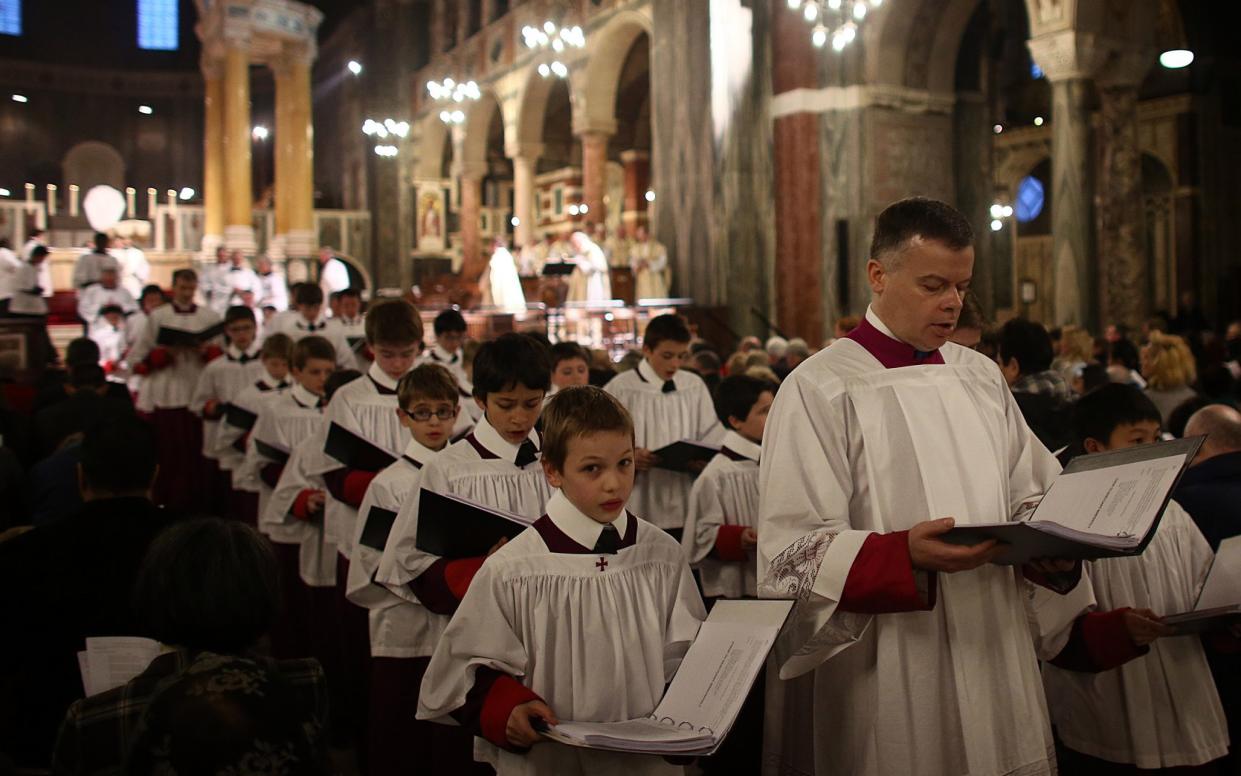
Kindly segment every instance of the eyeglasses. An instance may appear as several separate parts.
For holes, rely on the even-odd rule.
[[[422,422],[430,420],[433,416],[442,421],[454,420],[457,412],[457,408],[445,408],[434,411],[426,408],[419,408],[412,412],[401,409],[400,413],[415,421]]]

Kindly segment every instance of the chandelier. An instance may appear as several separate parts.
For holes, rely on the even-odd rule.
[[[581,26],[561,27],[549,20],[544,22],[541,28],[528,25],[522,28],[522,34],[526,47],[533,51],[552,51],[553,61],[540,63],[537,69],[541,77],[546,78],[553,75],[564,79],[568,74],[568,67],[558,56],[571,49],[582,49],[585,45],[585,36]]]
[[[807,23],[813,25],[811,40],[815,48],[822,48],[830,41],[832,49],[837,52],[841,52],[856,39],[859,24],[863,22],[869,12],[881,6],[883,0],[787,0],[789,9],[800,12]]]
[[[383,122],[368,118],[364,122],[362,130],[365,135],[382,141],[391,138],[405,138],[408,134],[410,127],[407,121],[398,121],[387,117]],[[377,155],[387,158],[395,157],[398,152],[397,146],[390,142],[377,144],[373,150]]]
[[[458,82],[449,76],[441,82],[429,81],[426,86],[431,99],[438,102],[447,102],[458,104],[468,101],[475,101],[481,98],[481,91],[475,81]],[[444,123],[450,125],[465,123],[465,111],[450,105],[440,111],[439,116]]]

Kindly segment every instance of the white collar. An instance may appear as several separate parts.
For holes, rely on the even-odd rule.
[[[546,505],[546,513],[556,527],[575,542],[588,550],[593,550],[599,539],[605,524],[600,523],[581,512],[560,490],[556,490]],[[623,507],[616,519],[611,524],[617,529],[620,540],[625,537],[628,527],[629,516]]]
[[[282,382],[287,382],[287,377],[283,380],[274,378],[264,366],[259,381],[274,389]]]
[[[291,390],[291,394],[294,400],[304,407],[313,408],[317,408],[322,398],[303,387],[300,383],[294,382]]]
[[[868,305],[865,315],[866,320],[880,332],[889,338],[900,342],[904,341],[895,335],[873,310],[872,306]]]
[[[423,445],[411,436],[410,440],[403,452],[403,456],[407,457],[415,461],[419,464],[425,465],[437,452]]]
[[[727,448],[736,453],[744,456],[751,461],[759,462],[761,453],[761,445],[754,443],[737,432],[730,429],[726,433],[723,439],[722,446]]]
[[[514,463],[520,449],[520,444],[512,444],[495,429],[489,422],[484,414],[475,425],[473,432],[475,439],[485,448],[502,459]],[[539,447],[539,442],[537,432],[532,429],[527,439]]]
[[[300,330],[309,331],[313,325],[315,331],[322,330],[326,325],[327,319],[322,313],[314,322],[308,322],[300,312],[294,311],[295,327]]]
[[[249,351],[242,351],[233,344],[227,345],[227,354],[234,360],[238,359],[244,355],[249,360],[257,359],[261,349],[256,343],[252,345]]]
[[[636,368],[640,377],[644,378],[644,381],[655,386],[657,390],[661,390],[665,381],[656,374],[654,370],[645,357],[639,363]],[[675,374],[673,380],[675,384]]]
[[[397,390],[399,380],[394,380],[385,373],[379,366],[377,362],[373,362],[367,371],[367,375],[375,382],[385,388],[392,390]]]
[[[442,363],[459,363],[461,350],[450,353],[437,343],[431,348],[432,360]]]

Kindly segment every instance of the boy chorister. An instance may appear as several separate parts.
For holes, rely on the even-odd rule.
[[[336,299],[332,316],[327,321],[327,329],[339,340],[344,340],[351,350],[351,358],[356,368],[362,371],[369,368],[372,358],[365,344],[365,318],[361,311],[361,298],[359,290],[351,287],[332,294]]]
[[[723,437],[721,451],[709,463],[693,484],[682,544],[690,561],[700,572],[703,595],[707,597],[739,598],[756,596],[756,529],[759,497],[758,476],[763,430],[777,387],[774,383],[744,374],[723,379],[718,389],[715,402],[719,419],[729,429]]]
[[[563,341],[552,345],[550,352],[552,367],[551,383],[552,387],[548,398],[564,388],[589,384],[589,354],[585,348],[575,342]]]
[[[305,467],[309,474],[322,477],[328,491],[324,519],[326,539],[337,548],[336,596],[340,613],[346,664],[345,675],[352,696],[343,716],[354,724],[355,745],[364,746],[366,703],[366,680],[370,673],[367,611],[346,600],[346,581],[359,507],[369,484],[379,471],[371,463],[335,458],[326,445],[333,425],[338,426],[344,433],[386,452],[391,459],[398,459],[407,445],[408,436],[396,411],[398,407],[397,383],[414,365],[423,333],[419,312],[405,300],[384,300],[373,305],[366,318],[365,329],[367,343],[376,358],[362,377],[341,387],[329,404],[324,419],[323,448]],[[307,288],[318,291],[318,287],[302,285],[297,294],[305,294]]]
[[[688,474],[658,468],[652,451],[685,439],[714,444],[720,441],[724,431],[716,417],[709,391],[700,376],[680,369],[688,356],[691,335],[684,319],[677,315],[667,314],[651,319],[644,334],[643,359],[636,368],[619,374],[604,387],[624,405],[633,418],[636,438],[635,463],[637,472],[632,500],[633,509],[680,540],[687,511],[692,479]]]
[[[295,287],[293,294],[293,308],[276,314],[265,328],[265,332],[280,332],[286,334],[295,341],[313,334],[326,338],[333,346],[337,354],[337,367],[343,369],[353,369],[356,365],[348,344],[340,330],[328,327],[328,320],[323,311],[323,291],[315,284],[303,283]]]
[[[1140,556],[1089,561],[1084,565],[1102,618],[1124,616],[1132,639],[1123,650],[1115,646],[1106,651],[1119,660],[1133,658],[1114,670],[1089,674],[1061,668],[1057,659],[1043,669],[1050,718],[1067,750],[1063,766],[1066,773],[1076,767],[1097,769],[1101,760],[1152,769],[1200,766],[1227,754],[1229,738],[1223,711],[1199,638],[1191,636],[1152,639],[1169,634],[1166,626],[1150,621],[1151,611],[1163,615],[1192,610],[1214,557],[1208,543],[1180,505],[1170,501],[1149,545]],[[1075,434],[1087,453],[1151,444],[1159,439],[1161,416],[1155,405],[1134,386],[1110,384],[1081,397],[1074,410]]]
[[[544,472],[557,490],[534,525],[494,553],[477,573],[428,666],[419,701],[419,718],[445,721],[449,716],[486,741],[481,747],[500,775],[681,774],[684,770],[658,757],[573,748],[543,741],[535,726],[566,720],[608,722],[644,717],[654,710],[706,614],[680,546],[665,533],[625,509],[634,483],[634,431],[629,415],[616,399],[594,387],[573,387],[557,393],[544,411]]]
[[[507,334],[482,345],[474,360],[474,396],[483,413],[473,432],[430,460],[423,469],[419,490],[404,498],[383,553],[376,578],[395,594],[420,608],[431,632],[441,633],[485,558],[444,559],[421,551],[416,546],[419,512],[419,492],[423,490],[460,497],[476,503],[533,518],[542,514],[551,490],[538,463],[541,442],[535,430],[551,375],[545,347],[523,334]],[[445,765],[440,772],[459,772],[468,767],[472,757],[469,735],[452,737],[458,731],[442,730],[436,736]],[[436,645],[432,641],[420,655],[427,656]]]
[[[322,531],[310,522],[323,498],[322,492],[311,488],[288,488],[277,491],[282,482],[292,481],[295,476],[282,477],[295,448],[319,433],[322,423],[326,382],[334,370],[335,353],[330,343],[318,336],[307,336],[292,346],[291,373],[293,385],[262,405],[247,444],[245,462],[236,472],[239,486],[258,490],[258,527],[271,540],[281,563],[286,605],[285,627],[273,630],[273,651],[284,657],[294,656],[305,644],[296,642],[303,636],[307,613],[301,587],[301,547],[309,535]]]
[[[423,466],[448,445],[453,427],[460,411],[457,381],[447,369],[436,364],[422,364],[404,376],[398,385],[399,417],[411,436],[401,457],[374,477],[360,506],[349,570],[347,594],[351,601],[369,609],[370,650],[372,661],[367,763],[371,776],[407,773],[412,758],[421,758],[435,773],[437,744],[433,725],[415,721],[417,694],[426,665],[444,627],[445,619],[396,595],[374,580],[390,530],[403,503],[418,491]]]
[[[251,432],[265,403],[266,399],[289,388],[289,367],[292,356],[293,342],[287,335],[275,334],[266,338],[258,352],[258,368],[253,370],[254,379],[238,390],[221,409],[221,419],[215,430],[210,453],[218,462],[222,470],[232,472],[244,461],[248,436]],[[242,483],[234,477],[231,484],[236,489]]]
[[[157,501],[178,508],[198,508],[203,502],[207,488],[200,456],[202,431],[200,421],[189,411],[188,406],[206,362],[208,349],[218,349],[218,345],[206,343],[199,347],[167,347],[156,344],[161,328],[191,332],[203,331],[221,321],[218,314],[193,302],[198,283],[196,272],[182,268],[172,274],[172,302],[150,311],[146,327],[131,350],[128,359],[133,369],[144,376],[136,404],[138,410],[152,415],[158,434],[161,465],[156,487]]]
[[[217,429],[230,402],[246,387],[258,379],[263,370],[256,341],[257,327],[253,311],[249,307],[233,306],[225,311],[225,334],[228,340],[222,356],[214,359],[203,369],[189,405],[190,410],[202,418],[203,434],[202,455],[210,461],[219,460],[215,450]]]
[[[433,321],[433,328],[436,343],[421,356],[421,361],[425,363],[435,363],[447,368],[452,372],[460,387],[460,392],[465,413],[472,422],[477,422],[481,414],[477,404],[471,400],[473,389],[472,382],[466,370],[463,346],[467,332],[467,324],[461,313],[455,309],[448,309],[439,313]]]

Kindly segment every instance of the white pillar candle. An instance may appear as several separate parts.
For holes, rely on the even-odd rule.
[[[75,184],[71,184],[69,187],[69,215],[72,217],[77,217],[79,213],[79,186]]]
[[[157,190],[150,186],[147,191],[148,195],[148,220],[152,220],[156,217],[157,195]]]
[[[127,218],[132,219],[136,217],[136,189],[133,187],[126,187],[126,214]]]
[[[56,215],[57,211],[56,207],[57,203],[57,186],[54,184],[47,184],[46,188],[47,192],[47,201],[48,215]]]
[[[26,197],[26,201],[27,209],[32,210],[35,200],[35,184],[31,183],[25,183]]]

